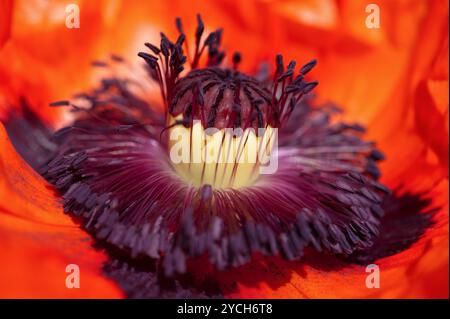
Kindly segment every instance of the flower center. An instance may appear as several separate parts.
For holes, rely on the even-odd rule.
[[[65,101],[55,102],[53,106],[70,105],[76,115],[74,122],[53,134],[49,160],[40,169],[41,174],[63,194],[65,211],[83,222],[83,227],[104,243],[110,245],[140,263],[140,256],[156,260],[155,268],[162,267],[166,276],[187,272],[187,259],[207,255],[210,262],[219,270],[249,262],[255,252],[265,255],[280,255],[289,260],[300,258],[306,246],[335,254],[351,255],[372,245],[379,234],[383,195],[390,191],[377,181],[379,174],[377,163],[383,157],[374,144],[360,139],[363,128],[358,125],[330,121],[332,116],[339,109],[334,105],[312,105],[309,99],[302,99],[316,87],[317,81],[307,82],[304,77],[317,64],[314,59],[296,70],[296,62],[291,60],[285,69],[281,54],[276,56],[276,68],[272,78],[267,72],[258,75],[260,81],[236,71],[241,55],[234,54],[232,68],[219,67],[225,57],[220,47],[221,30],[212,32],[202,42],[203,24],[199,16],[194,50],[189,50],[180,20],[176,22],[180,35],[174,44],[162,33],[160,47],[147,43],[151,53],[139,52],[146,63],[146,71],[159,86],[166,113],[165,119],[135,92],[134,79],[112,77],[103,79],[100,87],[80,96],[75,104]],[[280,137],[279,168],[277,159],[278,130],[283,127]],[[184,73],[184,65],[188,60],[192,71]],[[207,51],[207,61],[199,58]],[[79,102],[89,103],[85,109]]]
[[[191,71],[187,76],[181,79],[174,89],[173,97],[169,105],[169,152],[171,160],[178,174],[191,184],[198,186],[208,184],[216,188],[237,188],[253,185],[269,165],[273,158],[272,149],[276,143],[277,131],[271,124],[275,121],[276,115],[273,111],[270,94],[258,81],[235,70],[214,68],[205,68]]]
[[[318,82],[304,82],[304,77],[317,63],[313,60],[303,66],[297,76],[294,75],[296,61],[291,61],[285,69],[281,54],[276,57],[276,70],[272,81],[266,76],[263,82],[237,71],[241,58],[240,53],[235,53],[232,58],[232,68],[220,67],[225,54],[220,47],[222,30],[218,30],[210,33],[202,43],[204,28],[202,20],[198,15],[198,24],[195,34],[195,46],[192,57],[180,19],[176,24],[180,34],[176,42],[171,42],[162,32],[160,47],[150,43],[145,44],[151,53],[141,52],[137,54],[146,61],[148,73],[159,84],[166,111],[166,116],[170,139],[168,143],[171,161],[177,172],[187,181],[195,186],[210,185],[217,188],[237,188],[253,185],[261,174],[275,173],[277,167],[276,152],[277,130],[289,117],[304,95],[312,91]],[[200,68],[200,59],[205,49],[207,53],[206,67]],[[180,76],[189,60],[191,69],[185,76]]]

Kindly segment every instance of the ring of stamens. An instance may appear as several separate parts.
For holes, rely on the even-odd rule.
[[[378,234],[380,218],[383,214],[382,195],[390,191],[378,182],[379,172],[376,162],[384,158],[372,143],[360,139],[363,127],[341,123],[331,123],[330,118],[337,108],[329,105],[312,107],[310,101],[304,98],[318,83],[305,81],[306,74],[317,64],[314,60],[306,64],[295,74],[296,61],[291,61],[285,69],[281,55],[277,56],[274,77],[261,82],[238,72],[240,54],[234,54],[232,69],[218,68],[225,56],[220,47],[221,30],[214,31],[201,42],[204,26],[199,17],[193,56],[184,57],[183,48],[188,46],[180,22],[176,20],[180,35],[174,44],[162,33],[160,46],[146,44],[152,53],[139,53],[146,63],[149,76],[159,84],[166,111],[165,118],[153,111],[146,101],[133,94],[129,80],[116,78],[104,79],[101,87],[83,96],[92,106],[85,109],[68,102],[54,104],[71,105],[77,117],[72,125],[54,133],[55,150],[50,161],[43,166],[41,172],[63,195],[65,210],[82,219],[83,225],[99,239],[131,253],[132,257],[143,255],[156,259],[163,258],[164,273],[186,272],[186,258],[208,254],[211,263],[220,269],[240,265],[250,260],[253,252],[274,255],[281,253],[287,260],[300,257],[305,246],[338,254],[348,254],[371,245]],[[182,165],[174,168],[169,155],[173,146],[169,135],[182,131],[191,136],[187,143],[190,149],[205,136],[209,136],[223,153],[232,144],[225,141],[234,139],[249,148],[249,140],[260,138],[263,144],[268,145],[266,153],[273,154],[273,141],[261,133],[249,138],[251,130],[256,128],[279,129],[280,170],[264,178],[252,173],[256,166],[238,173],[229,167],[200,162],[188,169]],[[242,129],[242,135],[233,137],[225,134],[227,128]],[[188,60],[192,69],[185,77],[180,76]],[[208,54],[205,68],[199,68],[204,50]],[[232,168],[239,157],[239,152],[231,152]],[[189,152],[189,162],[199,153]],[[207,132],[209,128],[217,130],[212,135]]]

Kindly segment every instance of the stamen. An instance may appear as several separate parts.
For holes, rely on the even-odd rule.
[[[233,69],[236,70],[238,69],[238,66],[241,61],[241,54],[239,52],[235,52],[237,53],[234,53],[233,58]]]

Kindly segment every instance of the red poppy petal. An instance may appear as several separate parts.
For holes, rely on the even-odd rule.
[[[88,88],[90,84],[92,67],[91,63],[94,59],[99,59],[110,53],[110,45],[106,42],[114,36],[110,31],[112,17],[116,17],[117,11],[113,2],[104,0],[95,2],[83,0],[77,1],[80,11],[80,28],[70,29],[66,27],[66,7],[71,2],[56,0],[51,2],[31,0],[16,0],[12,11],[11,34],[9,39],[0,52],[0,116],[4,115],[6,109],[19,105],[18,100],[24,96],[36,112],[44,119],[50,122],[56,122],[61,119],[59,108],[50,108],[48,104],[56,100],[67,99],[80,90]],[[0,30],[2,30],[3,18],[3,0],[0,9]],[[104,36],[110,34],[110,37]]]
[[[12,6],[12,0],[5,0],[7,1],[2,1],[0,4],[0,50],[4,44],[8,39],[10,35],[11,28]]]
[[[436,155],[443,169],[448,170],[449,157],[448,146],[448,140],[441,137],[449,135],[449,98],[448,61],[448,39],[442,55],[436,60],[438,65],[439,60],[446,61],[446,68],[444,73],[440,73],[437,69],[425,79],[420,82],[416,90],[414,99],[415,105],[415,122],[419,136],[423,139],[432,152]],[[427,117],[427,121],[422,120]]]
[[[2,269],[0,273],[0,297],[17,298],[83,298],[100,297],[117,298],[122,297],[122,293],[114,283],[102,276],[102,265],[107,259],[104,253],[94,250],[91,238],[74,223],[69,216],[65,215],[53,192],[52,187],[33,171],[16,153],[8,138],[4,127],[0,123],[0,233]],[[66,287],[66,267],[69,263],[79,265],[80,273],[80,288],[74,288],[70,289]]]

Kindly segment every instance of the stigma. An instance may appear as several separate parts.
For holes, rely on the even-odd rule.
[[[209,185],[216,189],[225,188],[238,189],[242,187],[255,185],[262,182],[261,175],[268,172],[274,173],[273,165],[277,163],[276,150],[278,136],[276,128],[269,127],[256,130],[252,128],[223,128],[219,129],[214,127],[205,128],[201,121],[195,120],[192,126],[173,126],[170,130],[168,146],[170,160],[176,172],[189,184],[198,187]]]
[[[169,150],[171,162],[179,175],[187,182],[197,187],[210,184],[213,188],[239,188],[253,185],[258,182],[263,167],[270,165],[270,160],[274,161],[272,151],[277,139],[277,130],[274,126],[277,118],[276,110],[272,105],[270,91],[255,79],[236,70],[214,67],[192,70],[176,84],[173,97],[169,104]],[[234,56],[233,60],[236,69],[238,59]]]

